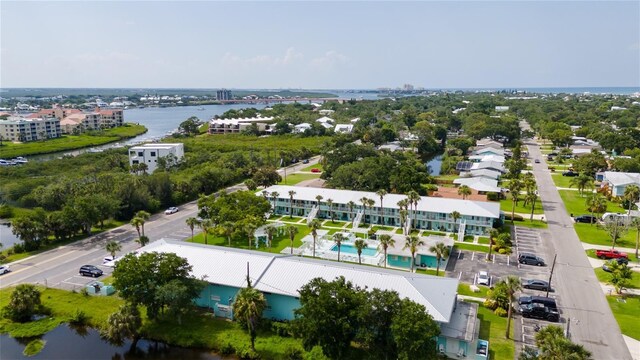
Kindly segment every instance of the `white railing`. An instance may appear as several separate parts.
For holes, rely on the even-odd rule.
[[[361,221],[364,214],[363,211],[359,211],[356,215],[355,220],[354,218],[352,229],[357,229],[359,226]]]
[[[314,205],[307,217],[307,224],[308,226],[311,222],[316,216],[319,209],[317,205]]]
[[[464,241],[465,231],[466,225],[466,221],[462,220],[461,220],[459,225],[458,234],[458,241]]]

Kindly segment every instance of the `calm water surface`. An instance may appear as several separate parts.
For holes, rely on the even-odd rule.
[[[46,344],[40,353],[31,357],[24,356],[22,353],[27,343],[33,339],[18,339],[12,338],[7,335],[0,335],[0,359],[9,359],[86,360],[112,360],[119,359],[133,360],[150,359],[183,360],[221,360],[219,356],[205,350],[183,348],[170,346],[160,342],[145,340],[138,341],[136,348],[131,349],[131,340],[120,346],[115,346],[100,338],[98,331],[91,328],[75,330],[66,325],[61,325],[42,337]]]

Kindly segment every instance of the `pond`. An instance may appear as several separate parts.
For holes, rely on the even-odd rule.
[[[175,347],[164,343],[141,339],[135,348],[131,349],[131,341],[127,341],[121,346],[113,345],[100,338],[98,331],[91,328],[84,328],[76,329],[66,325],[61,325],[42,336],[42,340],[47,341],[41,352],[31,357],[23,355],[24,348],[32,339],[15,339],[6,334],[0,335],[0,354],[2,359],[48,359],[83,360],[87,359],[98,360],[103,359],[107,360],[118,359],[134,360],[143,359],[153,359],[218,360],[223,359],[217,355],[205,350]]]
[[[435,176],[441,175],[440,174],[442,164],[443,154],[437,154],[426,162],[426,165],[430,175]]]
[[[0,244],[2,244],[2,248],[5,249],[13,246],[14,244],[23,242],[16,236],[12,232],[10,223],[0,223]]]

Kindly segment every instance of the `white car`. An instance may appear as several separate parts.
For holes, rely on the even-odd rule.
[[[176,213],[180,210],[176,207],[171,207],[166,210],[165,209],[165,214],[167,215]]]
[[[477,285],[481,285],[490,286],[490,277],[486,271],[480,271],[477,276]]]
[[[9,265],[0,265],[0,275],[2,275],[6,273],[10,272],[10,270]]]

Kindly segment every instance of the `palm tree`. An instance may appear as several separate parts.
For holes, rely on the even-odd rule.
[[[415,271],[414,270],[415,259],[415,255],[417,251],[419,246],[423,246],[425,244],[423,240],[421,240],[418,236],[414,235],[411,235],[406,237],[406,241],[403,250],[408,249],[410,250],[412,260],[411,261],[411,272]]]
[[[510,275],[503,280],[507,292],[508,304],[508,319],[505,337],[509,339],[510,326],[512,314],[512,304],[514,300],[514,296],[517,291],[521,290],[521,281],[519,277]]]
[[[258,226],[254,223],[254,222],[250,221],[246,223],[245,222],[243,229],[247,235],[248,237],[248,248],[251,249],[253,238],[254,240],[256,230]]]
[[[462,199],[465,200],[472,194],[472,190],[467,185],[463,185],[458,188],[458,195],[460,195],[464,198]]]
[[[357,250],[359,264],[361,264],[361,256],[363,249],[367,248],[368,246],[364,239],[360,239],[360,238],[354,242],[354,246]]]
[[[630,213],[633,206],[640,196],[640,188],[636,185],[628,185],[625,189],[623,197],[629,204],[628,205],[628,215],[630,218]]]
[[[271,196],[273,200],[273,210],[275,214],[276,212],[276,202],[280,194],[276,191],[273,191],[271,194]]]
[[[450,214],[454,222],[454,232],[457,232],[458,230],[458,221],[461,217],[461,215],[458,211],[454,211]],[[464,240],[462,239],[461,239],[459,240]]]
[[[528,192],[526,196],[525,197],[525,203],[530,203],[531,205],[530,221],[533,221],[533,218],[537,196],[536,192]]]
[[[499,229],[491,228],[487,230],[487,234],[489,237],[489,251],[487,256],[487,260],[490,260],[495,239],[500,235]]]
[[[345,240],[345,239],[344,235],[340,232],[336,232],[338,233],[333,234],[333,240],[336,244],[338,248],[338,259],[336,260],[340,261],[341,242]]]
[[[349,207],[350,216],[350,220],[352,223],[352,227],[353,225],[353,210],[356,204],[352,201],[349,201],[347,204],[348,208]]]
[[[587,197],[585,202],[588,209],[593,217],[595,213],[596,214],[602,213],[606,212],[607,206],[607,201],[605,197],[601,194],[597,193],[590,193]],[[593,225],[593,220],[590,224]]]
[[[402,199],[397,202],[399,209],[406,209],[408,204],[408,200],[406,199]]]
[[[267,235],[269,249],[270,247],[271,249],[273,237],[276,235],[277,231],[277,230],[274,226],[268,225],[270,226],[266,226],[264,230]]]
[[[122,249],[121,245],[117,242],[113,240],[112,240],[108,242],[105,247],[107,252],[111,254],[112,259],[115,259],[115,256],[117,252],[122,250]]]
[[[375,204],[375,200],[371,199],[368,199],[367,202],[368,207],[373,211],[373,207]],[[372,223],[371,219],[370,218],[370,223]]]
[[[380,217],[379,222],[380,224],[384,224],[383,215],[383,197],[387,195],[387,191],[385,189],[381,189],[376,192],[376,193],[380,198]]]
[[[380,251],[380,247],[381,248],[384,254],[384,258],[385,268],[387,267],[387,249],[391,246],[392,248],[395,244],[395,241],[391,236],[387,234],[382,234],[384,235],[380,235],[378,248]]]
[[[290,250],[292,255],[293,253],[294,240],[295,236],[299,231],[297,227],[293,225],[287,225],[286,230],[289,236],[291,244]]]
[[[323,198],[323,196],[322,195],[318,195],[315,197],[317,201],[318,210],[320,210],[320,203]]]
[[[312,256],[315,257],[315,253],[317,236],[317,230],[321,228],[321,222],[317,219],[313,219],[308,225],[311,230],[312,235],[313,239],[313,252]]]
[[[190,228],[192,235],[192,240],[193,242],[194,234],[194,228],[198,226],[199,226],[200,220],[197,220],[199,219],[192,217],[190,217],[185,220],[185,221],[189,228]]]
[[[417,225],[416,223],[417,221],[417,205],[421,198],[420,196],[416,191],[410,190],[407,195],[408,197],[408,204],[413,204],[414,206],[414,210],[413,215],[414,219],[412,224],[412,228],[415,229]]]
[[[141,231],[141,226],[144,222],[144,220],[138,217],[135,217],[135,216],[131,219],[130,224],[135,227],[138,234],[138,237],[142,236]]]
[[[401,226],[403,230],[403,234],[407,236],[405,227],[406,221],[408,215],[408,211],[405,209],[400,209],[399,214]]]
[[[535,342],[538,349],[539,358],[550,359],[563,359],[584,360],[588,360],[592,359],[590,351],[588,351],[581,345],[573,343],[564,336],[564,330],[558,326],[544,326],[535,336]]]
[[[292,212],[293,202],[293,198],[296,193],[295,191],[291,190],[288,193],[290,197],[290,203],[289,214],[290,220],[292,217]]]
[[[368,198],[364,197],[358,200],[362,203],[363,209],[363,222],[367,223],[366,222],[366,210],[368,202]]]
[[[250,336],[252,349],[255,350],[255,339],[257,334],[256,329],[259,321],[262,317],[263,312],[267,305],[267,303],[263,293],[253,288],[249,284],[248,288],[244,288],[239,291],[233,304],[233,312],[235,317],[246,323]]]
[[[135,215],[135,217],[139,218],[142,220],[140,224],[141,226],[141,231],[142,235],[145,235],[144,226],[146,222],[150,217],[151,214],[143,210],[139,210]]]
[[[578,189],[580,196],[583,196],[585,188],[592,188],[594,180],[588,175],[584,173],[580,173],[577,177],[573,177],[570,182],[570,187],[574,186]]]
[[[149,242],[150,240],[148,236],[142,235],[136,240],[140,245],[142,247],[146,246]]]
[[[332,223],[336,222],[334,221],[333,204],[333,199],[329,198],[326,201],[326,202],[329,207],[329,212]]]
[[[444,243],[440,242],[439,242],[432,246],[428,250],[436,255],[437,263],[436,276],[440,275],[439,274],[439,271],[440,263],[443,258],[448,258],[450,253],[449,247],[447,247]]]
[[[235,231],[235,227],[234,223],[229,221],[225,221],[225,222],[219,225],[218,224],[220,233],[228,239],[228,246],[231,247],[231,237],[234,231]]]
[[[139,339],[139,330],[142,324],[140,313],[136,305],[130,304],[122,305],[117,312],[113,313],[108,317],[106,329],[101,334],[115,344],[122,344],[126,338],[131,338],[133,341],[131,348],[135,349],[137,342]]]
[[[509,182],[509,186],[508,187],[511,195],[512,201],[512,215],[511,219],[513,225],[514,222],[515,210],[516,205],[519,200],[520,191],[521,191],[523,186],[522,182],[519,179],[515,178]]]

